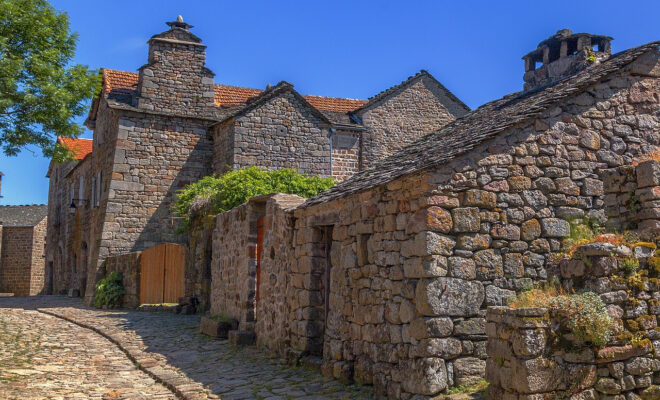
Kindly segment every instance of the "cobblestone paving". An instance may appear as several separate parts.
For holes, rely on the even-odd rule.
[[[306,369],[283,366],[254,347],[238,348],[231,346],[228,342],[208,338],[198,333],[200,316],[184,316],[171,314],[128,311],[110,311],[85,308],[79,300],[53,296],[25,298],[0,298],[0,320],[11,314],[21,315],[29,313],[35,320],[42,319],[40,332],[47,324],[50,328],[46,332],[54,332],[51,323],[56,318],[30,311],[18,311],[18,307],[39,308],[46,312],[53,313],[95,328],[107,334],[131,352],[148,354],[148,359],[138,361],[149,364],[150,368],[178,374],[206,386],[223,400],[254,399],[282,400],[295,399],[374,399],[367,387],[347,386]],[[99,347],[116,349],[115,346],[95,333],[88,333],[88,341],[97,342]],[[124,359],[131,367],[130,360]],[[70,323],[60,322],[70,327]],[[77,327],[76,331],[86,329]]]
[[[172,392],[140,370],[113,344],[96,333],[57,318],[42,314],[34,310],[24,310],[19,302],[13,301],[9,302],[3,299],[0,303],[0,399],[176,399]]]

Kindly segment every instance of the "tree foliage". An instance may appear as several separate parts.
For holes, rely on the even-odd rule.
[[[45,156],[53,157],[60,162],[71,155],[64,149],[56,145],[56,136],[77,137],[82,133],[82,127],[74,121],[86,112],[89,99],[95,94],[99,87],[100,78],[97,72],[82,65],[72,65],[71,61],[76,47],[77,34],[70,32],[67,14],[56,11],[46,0],[0,0],[0,147],[5,155],[15,155],[23,148],[29,145],[35,145],[41,148]]]
[[[307,198],[312,197],[334,185],[332,178],[324,178],[302,174],[292,169],[282,169],[270,171],[266,171],[253,166],[251,167],[229,172],[219,176],[208,176],[181,189],[178,193],[177,200],[173,206],[174,214],[184,218],[183,226],[184,230],[188,225],[190,218],[201,211],[205,213],[216,214],[230,209],[246,202],[251,198],[256,196],[273,193],[283,193],[294,194]]]

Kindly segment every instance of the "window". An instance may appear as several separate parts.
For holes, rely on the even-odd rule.
[[[82,202],[83,198],[84,186],[84,179],[82,175],[79,178],[78,198],[79,202]]]
[[[75,189],[75,185],[76,184],[72,183],[70,189],[70,202],[73,202],[74,198]]]
[[[90,203],[91,207],[94,207],[96,205],[95,200],[96,182],[96,178],[94,175],[91,179],[91,190]]]

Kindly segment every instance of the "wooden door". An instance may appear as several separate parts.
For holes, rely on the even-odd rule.
[[[178,244],[169,243],[154,246],[143,251],[141,255],[140,278],[140,304],[150,304],[173,303],[178,302],[178,298],[185,295],[185,261],[186,247]]]

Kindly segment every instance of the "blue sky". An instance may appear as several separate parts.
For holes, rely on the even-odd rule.
[[[626,6],[620,1],[397,1],[279,1],[123,0],[101,1],[51,0],[54,7],[69,14],[72,29],[80,34],[75,62],[97,68],[104,67],[134,71],[147,61],[147,38],[168,28],[163,22],[174,20],[180,13],[207,46],[207,66],[216,73],[216,82],[258,88],[284,80],[292,82],[300,93],[357,98],[367,98],[405,79],[421,69],[426,69],[472,108],[520,89],[522,85],[523,63],[521,56],[534,49],[539,42],[562,28],[613,36],[613,52],[660,39],[660,1],[636,1]],[[0,154],[0,169],[4,174],[0,204],[47,203],[48,182],[45,176],[49,163],[38,150],[32,149],[10,158]],[[88,131],[83,137],[92,137]]]

